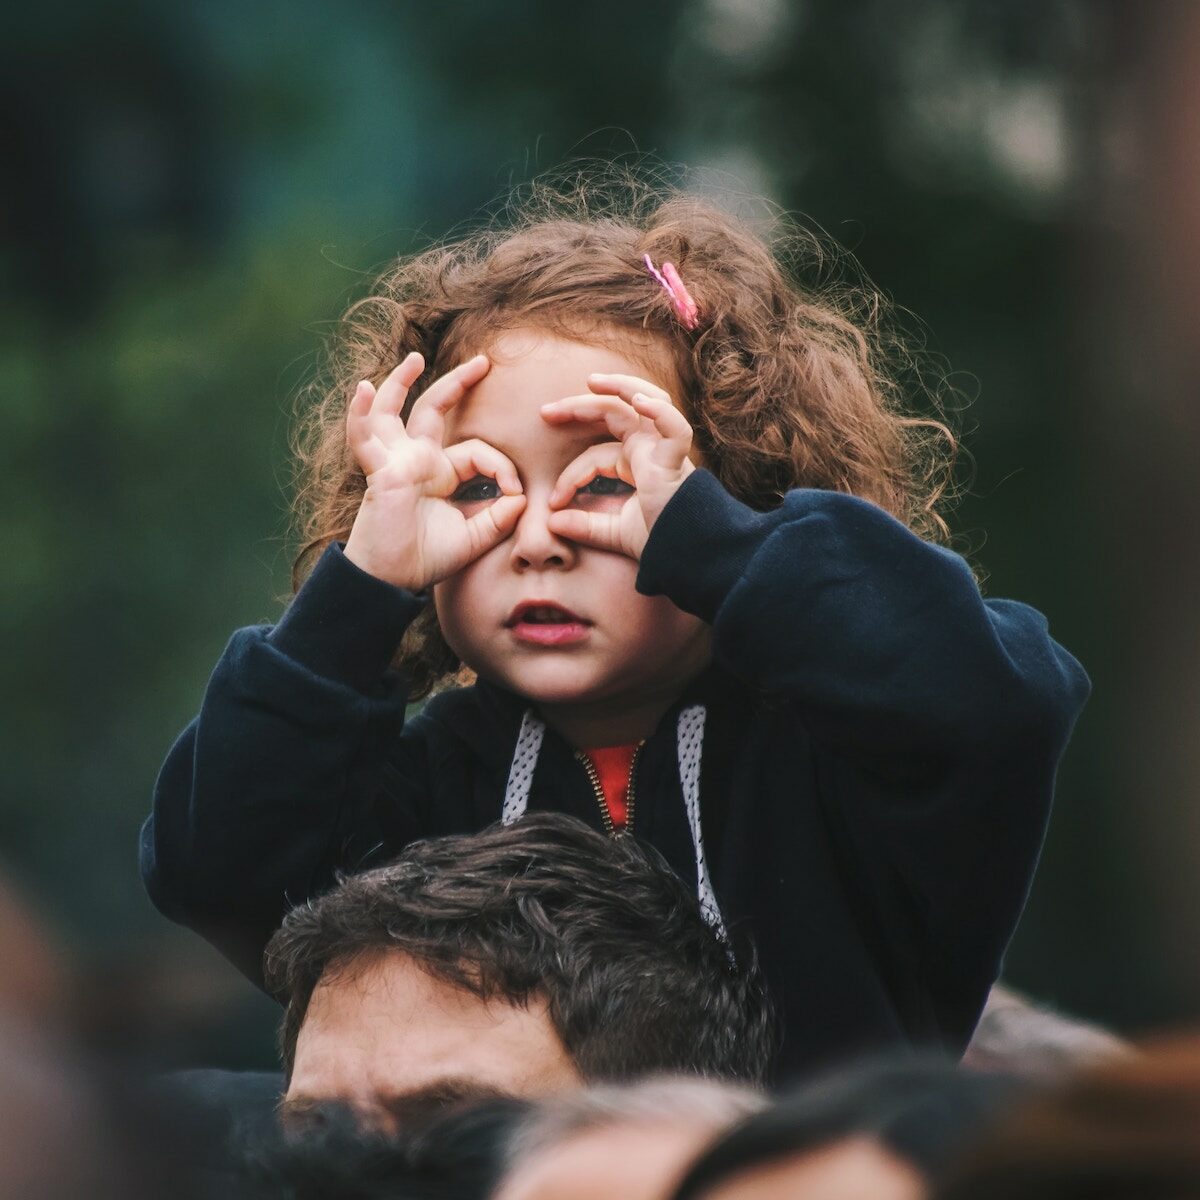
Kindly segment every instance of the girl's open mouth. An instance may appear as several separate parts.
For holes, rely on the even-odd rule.
[[[518,640],[538,645],[559,646],[577,642],[587,637],[591,623],[557,604],[543,601],[527,601],[518,605],[505,623]]]

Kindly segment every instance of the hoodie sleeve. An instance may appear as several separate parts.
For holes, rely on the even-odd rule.
[[[334,544],[326,551],[276,627],[250,627],[235,633],[211,676],[199,713],[170,750],[156,784],[152,813],[140,832],[140,868],[150,898],[164,915],[201,933],[252,979],[261,984],[261,953],[288,907],[330,886],[336,870],[359,867],[381,841],[372,815],[382,773],[387,774],[400,793],[388,799],[395,820],[417,826],[421,770],[419,762],[383,765],[394,754],[406,707],[405,682],[388,667],[405,629],[422,609],[424,601],[358,570]]]
[[[795,489],[774,512],[760,513],[733,499],[710,473],[699,469],[688,478],[656,522],[643,555],[637,585],[644,594],[661,594],[713,626],[715,658],[745,683],[798,704],[812,733],[831,747],[852,753],[949,756],[1018,743],[1030,735],[1063,746],[1089,691],[1087,677],[1075,659],[1049,636],[1046,619],[1034,609],[1011,600],[984,600],[966,563],[958,554],[923,541],[875,505],[841,493]]]
[[[926,542],[870,502],[841,494],[801,488],[788,494],[778,509],[762,514],[732,499],[712,475],[699,469],[686,480],[652,529],[639,569],[638,590],[661,595],[713,625],[714,657],[727,671],[797,712],[817,751],[816,776],[831,830],[874,922],[899,962],[896,972],[930,985],[931,1020],[952,1041],[965,1041],[1023,906],[1044,835],[1058,763],[1090,687],[1081,665],[1050,637],[1045,617],[1023,603],[984,599],[962,557]]]

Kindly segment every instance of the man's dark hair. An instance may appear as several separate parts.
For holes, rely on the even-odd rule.
[[[281,1031],[281,1054],[290,1077],[297,1039],[314,989],[325,974],[382,951],[401,951],[435,977],[486,999],[496,997],[517,1005],[544,996],[553,1027],[585,1080],[622,1080],[653,1073],[683,1073],[761,1083],[774,1043],[767,999],[757,968],[734,964],[724,944],[702,918],[697,900],[656,851],[626,835],[607,837],[562,814],[532,814],[511,825],[411,843],[392,864],[344,878],[326,895],[292,910],[267,946],[264,964],[268,987],[287,1004]]]
[[[673,1200],[697,1200],[708,1192],[757,1167],[814,1152],[852,1138],[869,1137],[929,1180],[934,1180],[959,1149],[1023,1096],[1024,1086],[1012,1077],[967,1072],[949,1060],[936,1057],[887,1056],[846,1067],[809,1082],[733,1128],[694,1162],[674,1193]]]

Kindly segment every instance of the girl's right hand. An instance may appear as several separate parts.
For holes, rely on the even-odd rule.
[[[395,586],[418,592],[452,575],[509,536],[526,502],[514,465],[497,450],[478,439],[444,447],[445,416],[490,369],[488,357],[480,354],[443,375],[415,402],[406,427],[401,415],[409,390],[424,369],[423,356],[412,352],[391,373],[377,391],[367,380],[359,383],[347,413],[347,442],[366,475],[367,487],[345,548],[345,556],[361,569]],[[499,497],[481,507],[476,492],[499,492]],[[477,480],[468,496],[463,485]],[[456,493],[465,493],[456,504]]]

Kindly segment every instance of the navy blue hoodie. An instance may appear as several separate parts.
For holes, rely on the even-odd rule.
[[[655,523],[639,566],[638,591],[668,598],[713,627],[713,662],[667,713],[637,759],[637,835],[653,844],[686,880],[697,879],[697,843],[685,809],[676,741],[678,712],[700,703],[706,712],[699,781],[703,846],[717,904],[735,948],[753,943],[781,1019],[780,1080],[865,1049],[917,1043],[961,1053],[972,1032],[1022,908],[1044,834],[1058,763],[1090,686],[1080,665],[1050,637],[1043,616],[1016,601],[984,600],[964,560],[919,538],[868,501],[824,491],[796,489],[777,510],[760,514],[730,497],[712,475],[699,469],[688,478]],[[169,753],[141,839],[142,878],[160,911],[204,935],[257,982],[263,947],[288,907],[330,887],[336,871],[374,866],[418,837],[475,831],[499,819],[527,700],[485,682],[437,695],[407,721],[405,680],[389,668],[401,635],[425,602],[360,571],[333,545],[322,557],[277,626],[237,631],[213,673],[200,711]],[[528,808],[569,812],[602,829],[592,784],[569,744],[547,729],[528,793]]]

